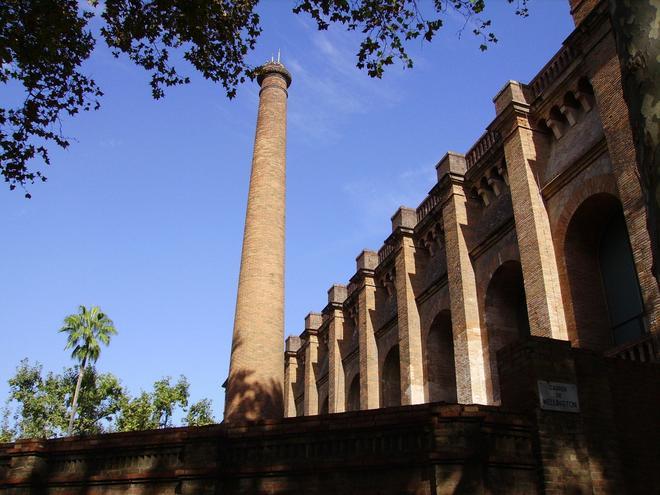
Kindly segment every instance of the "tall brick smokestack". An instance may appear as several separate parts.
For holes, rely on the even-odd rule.
[[[284,327],[285,194],[286,128],[287,90],[291,82],[291,75],[280,62],[268,62],[260,68],[257,80],[261,88],[244,234],[229,374],[226,388],[225,421],[230,422],[256,421],[283,417]]]

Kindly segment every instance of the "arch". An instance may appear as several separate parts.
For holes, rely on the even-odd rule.
[[[426,339],[426,372],[428,396],[429,402],[436,402],[440,401],[453,403],[457,402],[456,374],[455,369],[453,336],[450,310],[444,310],[439,313],[433,321]]]
[[[601,351],[641,337],[645,331],[643,319],[644,313],[641,295],[621,203],[615,196],[607,193],[597,193],[584,200],[576,210],[567,227],[563,249],[574,322],[574,341],[577,346]]]
[[[569,91],[565,93],[563,100],[563,104],[569,106],[573,108],[580,108],[580,105],[572,91]]]
[[[578,84],[578,91],[592,95],[594,94],[593,88],[589,80],[586,76],[584,76],[579,79]]]
[[[550,118],[555,121],[563,123],[567,123],[565,116],[562,113],[557,105],[555,105],[550,109],[549,116]]]
[[[497,403],[500,399],[499,378],[497,367],[497,351],[503,347],[530,334],[523,277],[520,261],[507,261],[498,267],[491,279],[486,292],[485,311],[485,318],[487,335],[488,362],[490,369],[493,401]]]
[[[401,405],[401,393],[400,366],[399,345],[394,345],[389,351],[383,363],[381,375],[381,407],[391,407]]]
[[[568,335],[569,339],[574,345],[578,345],[575,319],[565,256],[565,243],[569,225],[578,209],[589,197],[599,194],[607,194],[618,198],[616,182],[612,175],[602,174],[584,180],[580,183],[580,187],[570,189],[569,194],[562,199],[564,207],[551,218],[555,250],[558,260],[558,266],[562,291],[562,297],[565,311]]]
[[[358,372],[353,378],[348,389],[348,393],[346,395],[346,404],[345,411],[355,411],[360,410],[360,376]]]

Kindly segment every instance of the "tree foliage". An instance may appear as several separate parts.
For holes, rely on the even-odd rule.
[[[72,393],[79,371],[75,368],[67,368],[60,374],[50,372],[43,376],[41,365],[37,363],[33,365],[25,358],[19,365],[14,376],[9,379],[10,393],[3,414],[3,420],[0,431],[0,437],[7,441],[14,438],[47,438],[64,435],[68,422],[68,411],[72,401]],[[78,415],[73,430],[74,434],[91,434],[112,431],[112,424],[120,411],[120,407],[124,392],[118,379],[110,373],[99,374],[93,367],[87,367],[82,381]]]
[[[163,378],[155,382],[151,393],[143,392],[135,398],[127,398],[117,424],[119,431],[130,431],[161,428],[173,426],[172,419],[177,410],[185,411],[188,404],[189,392],[189,383],[185,377],[181,376],[177,382],[172,385],[170,376]]]
[[[360,32],[364,36],[357,53],[357,67],[366,70],[371,77],[381,78],[386,66],[392,65],[398,59],[408,68],[413,68],[413,61],[406,51],[406,42],[420,38],[430,43],[443,25],[447,9],[453,9],[465,19],[465,28],[470,20],[474,20],[471,29],[473,34],[483,39],[480,48],[483,52],[491,44],[497,42],[497,37],[490,29],[492,21],[477,17],[485,10],[486,0],[435,0],[428,2],[413,0],[301,0],[294,9],[294,13],[307,12],[316,23],[319,30],[327,30],[331,24],[340,24],[350,31]],[[516,15],[527,16],[527,0],[517,0]],[[511,4],[515,0],[506,0]]]
[[[99,107],[98,98],[103,94],[94,81],[81,72],[81,64],[90,56],[95,44],[94,36],[86,28],[92,13],[80,10],[77,0],[0,0],[0,83],[19,85],[23,91],[24,99],[11,108],[5,99],[0,108],[0,172],[11,189],[39,180],[47,180],[42,172],[28,169],[28,163],[37,156],[49,165],[48,143],[53,142],[63,148],[68,147],[69,141],[61,131],[61,120],[64,115],[73,116],[79,112]]]
[[[108,345],[112,336],[118,334],[112,321],[98,306],[94,306],[89,309],[85,306],[81,305],[78,313],[67,316],[62,327],[59,331],[67,334],[67,343],[64,349],[72,349],[71,357],[80,363],[94,363],[99,359],[101,348],[101,344]]]
[[[188,407],[189,395],[189,383],[183,375],[175,383],[168,377],[156,381],[151,392],[143,391],[134,398],[122,385],[118,378],[110,373],[100,373],[92,366],[88,366],[83,374],[77,415],[73,425],[73,435],[85,435],[121,431],[145,430],[175,426],[174,418],[180,418],[182,425],[199,426],[216,422],[212,412],[212,402],[208,399],[202,399]],[[78,376],[78,367],[65,368],[62,373],[47,373],[44,377],[43,368],[39,363],[32,364],[25,358],[20,363],[13,377],[9,379],[10,393],[0,419],[0,442],[6,442],[21,438],[51,438],[65,435],[67,431],[68,414],[72,401],[72,392]]]
[[[212,412],[212,402],[208,399],[201,399],[201,400],[191,405],[184,419],[184,423],[188,426],[202,426],[215,423],[215,419]]]
[[[62,132],[62,118],[98,107],[102,92],[93,79],[83,73],[82,64],[91,55],[98,37],[102,38],[116,56],[125,56],[151,74],[151,90],[154,98],[162,98],[166,87],[189,83],[191,78],[179,70],[178,65],[182,58],[207,79],[221,84],[229,98],[235,97],[238,85],[255,76],[255,68],[249,64],[247,58],[256,45],[261,29],[256,0],[104,0],[88,0],[88,4],[74,0],[0,0],[0,83],[23,92],[24,98],[12,103],[6,100],[0,105],[0,172],[11,190],[47,178],[41,170],[34,170],[33,159],[40,159],[46,165],[50,164],[49,145],[68,147],[71,141]],[[384,68],[399,59],[406,67],[412,67],[413,61],[407,53],[407,43],[418,38],[431,42],[449,10],[457,11],[467,22],[473,20],[471,31],[483,39],[482,49],[498,40],[490,30],[490,20],[479,19],[487,0],[298,0],[292,12],[308,14],[322,31],[334,23],[364,36],[357,53],[357,66],[373,77],[382,77]],[[527,15],[526,0],[506,0],[517,5],[516,14]],[[88,23],[99,12],[99,33],[93,33]]]
[[[82,386],[83,393],[79,402],[73,432],[75,434],[94,434],[112,430],[112,423],[121,412],[121,400],[126,393],[118,378],[110,373],[99,374],[92,366],[84,371]],[[74,368],[64,373],[65,385],[72,389],[76,376]]]

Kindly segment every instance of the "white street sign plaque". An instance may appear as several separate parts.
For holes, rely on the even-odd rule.
[[[541,409],[555,411],[580,413],[576,384],[572,384],[544,381],[538,380],[539,400]]]

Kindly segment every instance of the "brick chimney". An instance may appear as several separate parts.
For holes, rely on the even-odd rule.
[[[247,422],[281,418],[284,414],[283,393],[284,363],[284,264],[285,218],[286,115],[288,91],[291,75],[281,63],[272,61],[260,67],[257,80],[261,87],[242,251],[230,364],[225,403],[225,422]]]

